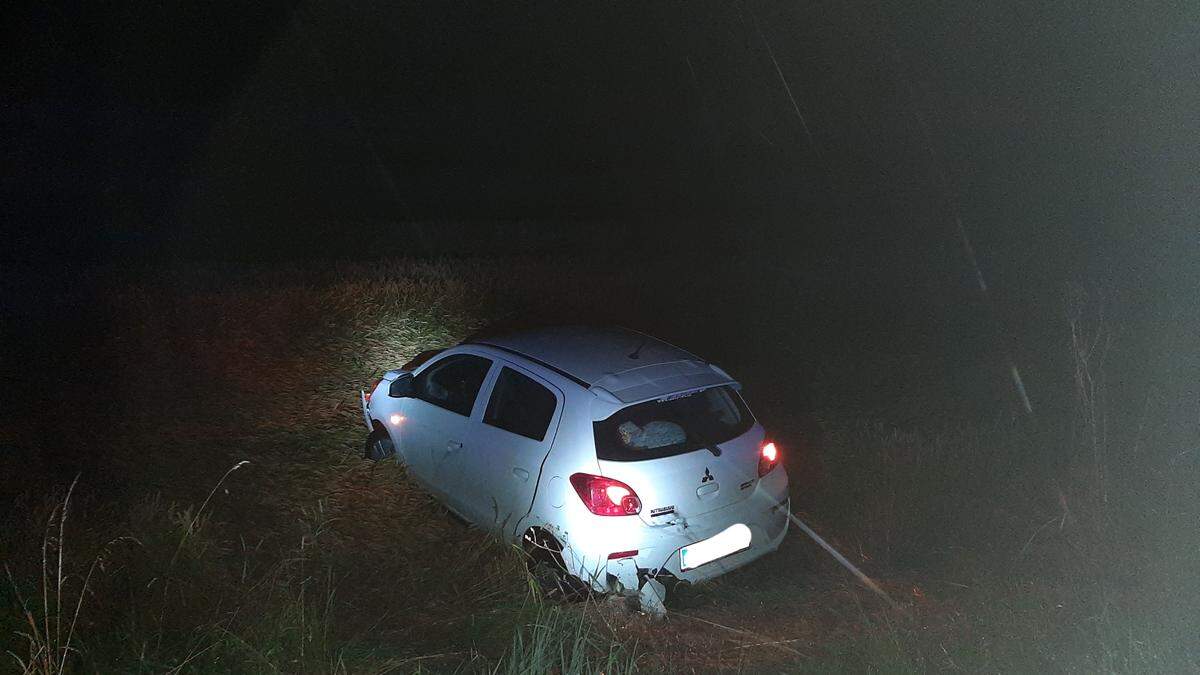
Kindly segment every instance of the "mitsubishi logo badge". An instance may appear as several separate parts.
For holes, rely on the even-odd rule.
[[[711,473],[707,467],[705,469],[704,475],[702,478],[702,484],[711,481],[715,480],[714,476]]]

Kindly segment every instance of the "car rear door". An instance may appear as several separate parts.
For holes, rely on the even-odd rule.
[[[453,509],[463,515],[467,515],[461,487],[461,465],[468,432],[468,423],[477,405],[478,394],[493,364],[492,360],[476,354],[458,352],[446,355],[430,363],[414,376],[413,397],[405,401],[402,437],[405,454],[413,458],[411,466],[423,483]]]
[[[535,494],[543,461],[552,447],[563,409],[564,395],[556,386],[533,373],[512,363],[499,361],[500,367],[492,382],[483,413],[472,421],[467,444],[468,459],[464,463],[464,488],[471,496],[472,519],[483,527],[499,532],[504,536],[513,536],[513,529],[529,510]]]
[[[760,443],[763,435],[760,427],[721,445],[721,456],[715,456],[705,449],[675,456],[631,462],[599,461],[602,475],[620,480],[630,486],[642,500],[641,518],[649,524],[665,524],[676,516],[695,517],[733,504],[749,497],[758,478],[757,469]]]
[[[762,427],[755,422],[737,393],[726,387],[717,387],[674,399],[670,397],[633,406],[617,412],[608,420],[596,423],[597,456],[602,475],[622,481],[635,491],[643,505],[640,517],[650,525],[664,524],[678,517],[693,517],[732,505],[749,497],[758,479],[758,464],[764,433]],[[641,448],[635,447],[638,433],[646,437]],[[709,422],[723,416],[727,420],[719,424]],[[678,444],[670,434],[681,434]],[[625,443],[625,448],[614,448],[615,443]]]

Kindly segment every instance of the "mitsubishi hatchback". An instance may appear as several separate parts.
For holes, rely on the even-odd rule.
[[[740,385],[725,371],[684,350],[633,330],[560,326],[473,338],[449,349],[425,352],[401,369],[389,371],[362,399],[369,459],[396,456],[412,477],[459,517],[525,549],[562,591],[635,592],[649,580],[699,582],[738,568],[778,548],[788,529],[788,479],[778,447],[769,439],[740,396]]]

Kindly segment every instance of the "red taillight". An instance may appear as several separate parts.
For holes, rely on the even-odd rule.
[[[761,449],[758,467],[758,474],[760,478],[770,472],[778,463],[779,459],[779,453],[776,445],[772,442],[765,442]]]
[[[628,550],[630,551],[625,551],[610,553],[607,558],[610,560],[626,558],[630,557],[634,557],[638,554],[639,550]]]
[[[629,486],[618,480],[589,474],[578,473],[570,476],[570,482],[586,506],[593,514],[603,516],[616,516],[635,515],[641,512],[641,502],[637,495]]]

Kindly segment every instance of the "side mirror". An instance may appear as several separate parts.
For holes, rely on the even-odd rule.
[[[388,395],[393,398],[405,398],[414,396],[414,376],[410,373],[403,373],[390,383]]]

